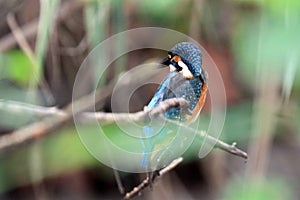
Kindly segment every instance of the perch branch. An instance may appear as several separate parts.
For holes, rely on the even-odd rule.
[[[142,181],[139,185],[133,188],[133,190],[125,194],[124,199],[129,200],[127,199],[131,199],[134,197],[138,195],[146,188],[150,186],[150,184],[157,180],[158,178],[163,176],[163,175],[167,173],[173,169],[183,161],[183,158],[181,157],[178,158],[172,161],[169,165],[155,173],[154,174],[153,178],[152,176],[152,180],[151,182],[149,177],[148,177]]]
[[[92,95],[90,95],[78,100],[74,103],[73,107],[77,107],[77,109],[73,109],[73,113],[70,111],[71,105],[68,106],[67,111],[60,111],[55,108],[51,108],[47,111],[53,113],[59,113],[56,115],[46,117],[42,120],[21,128],[9,134],[0,137],[0,151],[4,149],[24,143],[49,134],[72,120],[72,116],[76,115],[89,109],[91,104],[87,103],[93,99],[91,99]],[[112,123],[117,121],[121,121],[128,122],[128,119],[132,119],[134,121],[146,121],[153,117],[165,112],[169,109],[173,107],[187,107],[187,102],[183,99],[170,99],[160,104],[160,105],[155,108],[150,110],[138,112],[133,114],[123,114],[101,113],[95,113],[96,119],[108,123]],[[96,97],[99,96],[98,101],[105,99],[110,94],[111,86],[108,86],[97,92]],[[91,113],[82,113],[83,121],[95,116]],[[39,114],[45,114],[40,107],[34,110],[39,111]],[[2,100],[2,107],[0,102],[0,108],[5,107]],[[22,107],[21,104],[13,108]],[[13,106],[10,106],[11,109]]]
[[[214,146],[214,148],[218,148],[231,154],[236,156],[241,157],[245,159],[248,159],[248,154],[242,150],[236,147],[236,142],[235,142],[232,144],[231,145],[224,142],[212,136],[208,135],[206,131],[198,131],[197,134],[200,138],[205,139],[206,141]],[[195,130],[187,126],[184,126],[185,129],[194,132]],[[175,123],[174,122],[170,120],[167,122],[173,123]]]
[[[63,124],[72,119],[72,115],[70,105],[68,109],[62,110],[52,107],[49,108],[11,101],[0,100],[0,110],[9,112],[15,114],[24,115],[24,113],[28,115],[33,113],[35,118],[45,118],[40,122],[35,122],[35,126],[31,125],[20,129],[10,134],[0,137],[0,150],[35,138],[39,136],[46,135],[51,132],[54,131],[59,124]],[[101,124],[111,124],[117,122],[144,122],[149,120],[152,118],[160,118],[160,115],[172,107],[180,107],[183,109],[187,109],[188,103],[183,99],[169,99],[163,102],[153,109],[142,111],[135,113],[115,113],[93,112],[83,112],[89,109],[89,102],[93,96],[87,96],[75,102],[74,107],[82,108],[78,110],[73,110],[74,114],[78,115],[78,123],[90,123],[95,121],[101,122]],[[237,148],[235,143],[231,145],[209,135],[204,131],[196,132],[200,138],[204,139],[208,142],[216,145],[214,146],[229,153],[246,159],[248,158],[248,154],[238,148]],[[107,86],[109,87],[101,90],[96,93],[96,98],[100,101],[107,97],[110,93],[108,92],[111,86]],[[166,120],[176,126],[180,125],[190,132],[195,132],[192,128],[183,125],[171,120]],[[20,137],[15,136],[20,134]],[[50,122],[52,118],[54,121]]]

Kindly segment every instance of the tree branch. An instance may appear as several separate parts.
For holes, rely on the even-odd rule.
[[[43,108],[39,106],[27,106],[23,103],[15,105],[5,105],[5,101],[0,101],[0,110],[4,108],[9,108],[15,111],[19,109],[22,110],[31,110],[35,112],[39,115],[46,116],[42,120],[21,128],[9,134],[0,137],[0,151],[4,149],[24,143],[49,134],[71,121],[73,116],[79,114],[81,122],[86,123],[90,122],[92,118],[103,123],[110,124],[116,122],[128,122],[132,121],[137,122],[142,122],[149,121],[153,117],[157,117],[161,114],[165,112],[169,109],[173,107],[178,107],[187,108],[188,106],[187,102],[183,99],[169,99],[161,103],[153,109],[142,111],[135,113],[130,114],[124,113],[117,114],[109,113],[98,112],[94,113],[84,113],[78,114],[90,108],[87,105],[89,100],[91,100],[88,96],[74,102],[77,106],[78,110],[73,110],[73,113],[55,108]],[[102,94],[100,99],[98,101],[106,98],[109,93],[107,92],[108,88],[104,88],[97,92],[98,94]],[[80,106],[84,103],[87,106]],[[70,109],[69,105],[66,110]]]
[[[10,133],[0,137],[0,151],[9,148],[34,140],[43,136],[45,136],[66,125],[73,119],[73,115],[76,115],[85,111],[91,108],[95,103],[104,101],[111,93],[114,85],[114,80],[111,83],[104,87],[96,91],[95,95],[93,93],[83,97],[75,101],[67,106],[64,110],[60,111],[52,108],[54,113],[57,112],[61,114],[48,117],[46,117],[40,121],[36,122],[20,128]],[[72,105],[74,106],[75,109],[72,109]],[[41,110],[41,107],[38,109]]]
[[[126,200],[131,199],[136,196],[140,194],[144,189],[148,187],[155,181],[160,177],[161,177],[165,174],[172,170],[183,161],[183,158],[181,157],[178,158],[172,161],[169,165],[164,168],[160,170],[155,173],[154,174],[151,181],[149,176],[145,179],[137,186],[132,189],[133,190],[125,194],[124,199]]]
[[[83,124],[93,123],[94,119],[102,123],[100,124],[111,124],[117,122],[144,122],[150,120],[150,118],[157,118],[161,114],[165,112],[169,109],[173,107],[179,107],[183,109],[188,111],[188,104],[184,99],[180,98],[176,99],[169,99],[160,104],[153,109],[141,111],[134,113],[116,113],[94,112],[83,112],[89,108],[84,108],[74,112],[81,112],[83,113],[78,114],[78,121]],[[22,116],[26,115],[30,115],[34,118],[59,117],[64,117],[69,114],[67,111],[58,109],[57,107],[46,107],[29,104],[13,101],[0,99],[0,110],[10,112],[10,114],[18,115]],[[80,103],[81,104],[86,104],[90,97],[86,97],[76,102],[76,107],[81,107]],[[71,109],[69,105],[67,109]]]
[[[35,118],[44,118],[43,120],[19,129],[7,135],[0,137],[0,150],[35,139],[35,138],[49,134],[72,119],[72,112],[68,111],[70,107],[64,110],[60,110],[55,107],[51,107],[49,108],[11,101],[0,100],[0,110],[8,111],[15,114],[23,115],[27,113],[33,113]],[[73,103],[75,103],[79,109],[77,110],[73,110],[73,113],[78,115],[78,121],[83,124],[90,123],[95,120],[99,121],[102,124],[111,124],[117,122],[146,122],[154,118],[161,120],[161,114],[173,107],[180,107],[184,110],[188,110],[188,103],[183,99],[179,98],[169,99],[161,103],[153,109],[142,111],[135,113],[119,113],[89,112],[83,112],[89,109],[89,103],[91,96],[87,96]],[[224,142],[209,135],[204,131],[198,131],[197,135],[201,138],[212,144],[215,144],[215,147],[234,155],[247,159],[248,154],[236,147],[236,142],[231,145]],[[110,94],[107,92],[111,86],[108,87],[97,92],[98,102],[104,99]],[[190,132],[195,132],[195,130],[189,127],[175,121],[164,119],[168,122],[177,126],[180,125]]]
[[[12,105],[13,101],[0,100],[0,109],[4,110],[10,108],[13,110],[7,110],[11,115],[12,111],[24,115],[23,110],[27,112],[32,112],[39,118],[43,117],[40,121],[27,125],[1,137],[0,138],[0,151],[8,148],[28,142],[49,134],[68,124],[73,120],[73,116],[79,116],[79,121],[82,123],[90,123],[95,121],[95,118],[102,123],[113,123],[117,120],[126,122],[130,119],[137,120],[143,117],[145,117],[148,111],[143,111],[129,115],[127,114],[116,114],[99,112],[97,113],[87,113],[87,111],[94,109],[95,105],[102,103],[111,95],[117,81],[122,74],[121,74],[110,81],[110,83],[94,92],[80,98],[72,102],[62,110],[60,110],[55,107],[46,108],[39,106],[30,105],[22,103],[17,103],[17,105]],[[127,74],[134,83],[136,77],[141,78],[139,70]],[[142,76],[145,80],[157,74],[156,70],[150,70]],[[151,115],[156,115],[160,112],[158,107],[151,112]],[[175,100],[173,103],[169,102],[171,106],[180,102]],[[125,87],[130,83],[125,83],[121,86]],[[171,107],[162,108],[162,111],[166,109]],[[139,76],[135,75],[139,73]],[[118,116],[116,120],[116,115]]]

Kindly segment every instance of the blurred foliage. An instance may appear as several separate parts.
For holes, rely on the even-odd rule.
[[[252,136],[252,129],[251,131],[252,123],[252,107],[253,107],[252,103],[248,102],[244,102],[244,103],[229,107],[227,112],[226,115],[226,119],[221,137],[222,140],[229,142],[227,143],[237,142],[238,144],[242,144],[247,143],[247,142]]]
[[[261,180],[253,179],[245,181],[244,179],[240,180],[236,180],[232,182],[227,187],[223,198],[220,199],[224,200],[265,200],[269,199],[276,200],[289,199],[293,199],[292,196],[292,192],[289,185],[284,181],[281,179],[274,179],[274,178],[270,180]]]
[[[106,26],[105,26],[107,22],[108,8],[109,4],[107,2],[99,1],[94,1],[87,3],[85,6],[85,24],[87,32],[88,42],[90,46],[91,49],[95,47],[98,44],[105,38],[106,34]]]
[[[138,13],[140,17],[144,22],[149,23],[148,26],[159,26],[174,29],[181,32],[186,33],[188,32],[190,15],[186,15],[190,10],[189,1],[179,0],[167,0],[163,1],[155,0],[146,0],[137,2],[138,8]]]
[[[178,16],[177,10],[178,12],[179,8],[180,2],[179,0],[166,0],[162,1],[158,0],[146,0],[144,1],[139,3],[140,12],[146,17],[147,15],[148,20],[151,20],[156,22],[159,21],[163,21],[161,22],[168,21],[172,21],[172,18]],[[168,14],[166,14],[166,11],[168,11]]]
[[[53,0],[49,1],[45,0],[41,0],[40,3],[40,10],[39,25],[36,44],[36,49],[35,47],[36,53],[37,67],[39,71],[38,72],[37,77],[40,77],[42,72],[41,68],[43,68],[43,62],[44,58],[47,48],[51,31],[52,31],[56,14],[59,6],[60,0]]]
[[[244,83],[251,89],[255,86],[257,74],[261,72],[260,66],[265,70],[266,79],[272,78],[275,73],[282,74],[283,92],[287,99],[291,96],[293,88],[295,89],[294,98],[299,97],[300,91],[299,48],[300,22],[300,0],[289,0],[285,1],[279,0],[235,0],[233,1],[222,1],[223,4],[234,3],[247,6],[239,8],[232,16],[236,16],[236,24],[230,28],[232,34],[230,40],[233,50],[233,55],[236,61],[236,67],[239,80]],[[44,61],[51,32],[54,25],[54,18],[60,2],[59,0],[41,1],[40,24],[36,45],[36,59],[39,65],[35,67],[23,52],[15,50],[0,54],[0,79],[6,79],[21,86],[37,85],[40,81],[42,73]],[[40,146],[42,170],[42,178],[54,176],[68,172],[97,166],[101,164],[87,152],[77,135],[74,127],[69,127],[35,143]],[[119,0],[82,0],[85,4],[84,13],[87,38],[89,47],[94,48],[98,43],[106,38],[109,33],[117,33],[127,29],[128,22],[124,12],[127,2]],[[134,25],[143,26],[161,26],[174,29],[188,34],[192,6],[191,1],[177,0],[145,0],[143,1],[133,1],[137,7],[137,18]],[[40,180],[32,180],[32,165],[30,158],[34,144],[11,150],[0,154],[0,192],[3,193],[8,190],[16,187]],[[240,180],[229,183],[223,199],[258,199],[290,199],[292,194],[287,183],[280,179],[274,180]],[[252,102],[241,102],[229,107],[221,139],[229,143],[237,142],[239,146],[244,146],[252,135]],[[224,28],[230,26],[219,20],[225,17],[219,11],[225,9],[218,1],[206,1],[199,22],[203,27],[201,34],[214,41],[218,39],[218,35]],[[103,127],[108,137],[115,145],[132,152],[139,152],[142,147],[140,139],[133,139],[122,132],[116,124]],[[36,119],[26,112],[21,116],[13,116],[10,112],[1,112],[0,126],[6,131],[29,123]],[[0,98],[19,100],[24,100],[24,95],[31,95],[30,89],[24,90],[1,84],[0,89]],[[202,143],[201,139],[196,138],[184,155],[187,160],[195,160]],[[207,128],[210,115],[201,115],[201,129]],[[297,117],[293,125],[298,127],[298,134],[300,129],[300,111],[296,110]],[[123,48],[123,41],[114,45],[116,52]],[[93,131],[95,127],[83,127],[87,135]],[[116,74],[123,70],[125,60],[117,67]],[[99,146],[100,153],[105,153],[103,146]],[[99,65],[95,65],[95,70],[99,69]],[[285,133],[285,129],[282,129],[281,134]],[[94,141],[95,145],[99,144],[98,141]],[[103,177],[108,174],[102,173]],[[100,85],[104,84],[105,80]]]
[[[30,162],[30,156],[33,145],[40,144],[38,149],[40,152],[42,160],[41,164],[42,166],[42,171],[37,173],[41,173],[43,177],[49,177],[64,173],[94,166],[100,166],[100,163],[95,160],[87,151],[82,144],[73,126],[60,131],[56,134],[54,134],[33,144],[21,147],[19,149],[13,150],[0,154],[0,194],[12,188],[28,184],[39,180],[32,180],[32,171],[29,169],[33,166]]]
[[[251,125],[252,121],[251,120],[251,116],[252,108],[252,104],[249,102],[245,102],[234,106],[230,106],[227,111],[225,123],[219,138],[229,144],[234,143],[232,142],[237,142],[240,147],[244,146],[247,142],[252,136]],[[188,149],[184,154],[185,160],[189,161],[197,159],[197,155],[199,152],[200,148],[204,141],[198,137],[196,137],[191,145]],[[206,115],[201,114],[200,119],[199,130],[207,130],[210,122],[210,115],[206,114]]]
[[[34,85],[38,83],[39,80],[36,78],[37,70],[34,66],[29,58],[22,51],[18,50],[11,50],[0,55],[0,79],[7,79],[11,81],[16,83],[21,86],[28,86],[33,83]]]
[[[237,63],[238,71],[241,75],[241,80],[246,82],[249,87],[253,86],[253,80],[256,76],[256,72],[260,73],[262,69],[267,71],[266,79],[271,77],[267,75],[279,73],[283,74],[288,73],[285,79],[293,80],[296,74],[289,73],[290,62],[295,62],[295,57],[299,57],[300,53],[300,49],[299,45],[295,45],[299,42],[300,28],[298,25],[300,21],[300,14],[294,10],[294,3],[288,5],[285,1],[259,1],[266,3],[262,3],[262,7],[253,11],[249,11],[244,13],[240,13],[240,18],[232,36],[233,47]],[[288,84],[287,90],[291,90],[292,84]],[[294,63],[291,67],[295,67]],[[298,76],[300,73],[298,69]]]
[[[283,15],[286,13],[286,9],[289,8],[293,10],[294,11],[298,12],[300,8],[300,2],[297,0],[287,0],[283,1],[279,0],[242,0],[234,0],[243,3],[255,3],[277,14],[278,15]]]
[[[112,4],[112,15],[113,33],[119,33],[126,30],[127,26],[127,21],[126,17],[124,17],[125,14],[124,9],[126,2],[122,0],[114,0]],[[115,66],[115,70],[114,75],[115,77],[119,75],[120,73],[124,71],[126,64],[127,56],[125,53],[125,55],[116,60]],[[115,53],[117,55],[123,54],[121,52],[125,51],[126,45],[126,38],[122,37],[123,38],[118,38],[115,44],[114,43]]]
[[[294,125],[295,124],[297,129],[296,132],[300,138],[300,122],[299,124],[300,120],[300,104],[298,101],[297,103],[296,107],[297,105],[296,114],[295,120],[294,123],[295,121]]]
[[[97,46],[107,35],[107,28],[109,17],[108,18],[109,10],[109,2],[107,1],[89,1],[85,6],[84,15],[85,13],[85,23],[88,43],[91,50]],[[98,64],[96,60],[91,60],[93,67],[94,65],[93,70],[95,70],[95,76],[100,73],[97,71],[102,71],[104,66]],[[93,84],[96,86],[103,86],[106,80],[105,78],[102,78],[98,81],[99,77],[94,77],[93,78]],[[106,77],[106,74],[102,74],[104,75],[101,77]]]

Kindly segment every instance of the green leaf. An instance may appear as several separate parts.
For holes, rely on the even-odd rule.
[[[293,12],[288,13],[286,17],[263,9],[261,12],[256,12],[249,14],[243,16],[234,30],[233,39],[233,47],[237,63],[237,69],[240,79],[246,83],[250,88],[254,86],[257,81],[258,75],[263,76],[264,80],[270,78],[273,76],[282,76],[282,74],[286,74],[287,67],[295,57],[299,57],[300,53],[300,46],[295,44],[299,43],[300,27],[297,25],[300,21],[300,15]],[[285,82],[289,84],[288,88],[291,88],[291,83]],[[297,65],[297,62],[292,64]]]
[[[138,2],[139,9],[138,11],[140,12],[141,16],[145,18],[145,20],[148,20],[153,21],[157,23],[163,24],[164,23],[170,23],[174,22],[174,19],[179,17],[182,13],[183,6],[182,3],[181,4],[179,0],[163,0],[165,1],[157,0],[146,0]],[[179,24],[182,26],[184,21],[182,20]]]
[[[0,59],[0,78],[3,79],[8,79],[21,85],[34,85],[38,83],[39,82],[39,78],[34,75],[38,74],[36,73],[36,69],[32,62],[31,61],[22,51],[18,50],[13,50],[8,52],[1,54]]]

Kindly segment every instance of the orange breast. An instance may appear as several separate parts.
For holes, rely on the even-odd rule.
[[[204,83],[201,90],[201,94],[197,104],[196,105],[192,112],[192,115],[188,116],[187,117],[187,123],[192,122],[197,118],[204,104],[206,99],[206,95],[208,88],[207,84],[205,83]]]

